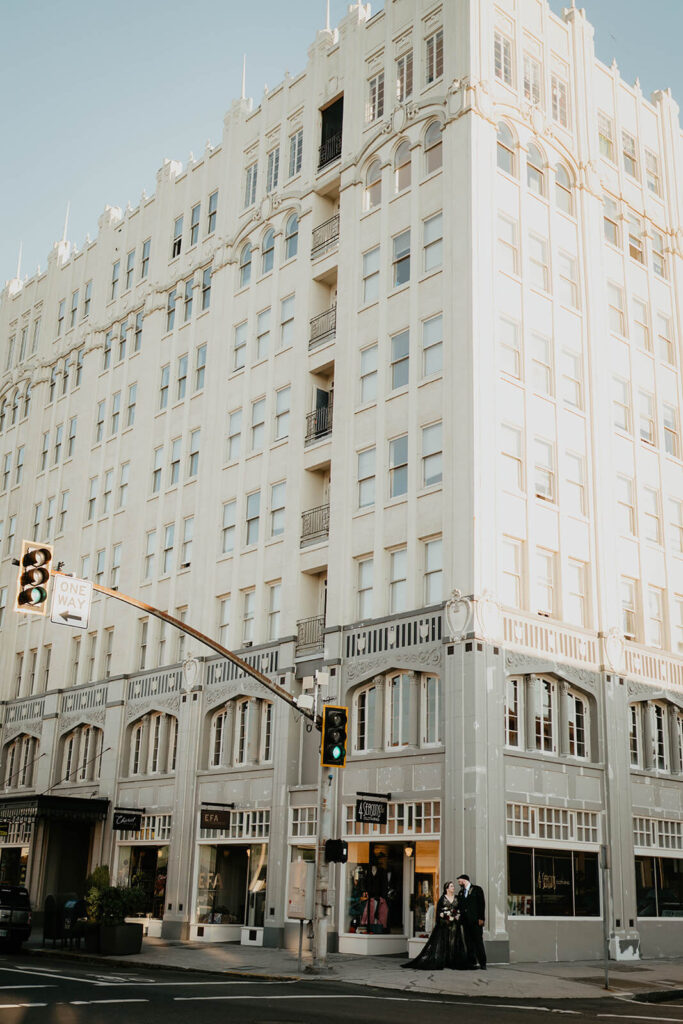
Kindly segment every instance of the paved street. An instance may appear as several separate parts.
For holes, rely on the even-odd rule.
[[[608,1024],[612,1022],[660,1022],[683,1024],[683,999],[665,1003],[639,1003],[617,998],[582,1000],[512,1000],[456,997],[349,985],[330,980],[278,980],[225,977],[195,972],[119,967],[26,954],[0,957],[0,1021],[52,1024],[120,1022],[124,1014],[127,1024],[142,1022],[186,1022],[200,1013],[205,1024],[232,1019],[260,1024],[279,1022],[357,1022],[396,1024],[401,1021],[414,1022],[417,1015],[429,1015],[430,1023],[451,1022],[459,1016],[470,1023],[524,1024],[549,1014],[572,1017],[583,1024]]]

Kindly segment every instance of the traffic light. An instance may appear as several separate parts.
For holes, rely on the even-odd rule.
[[[321,760],[321,765],[325,767],[341,767],[345,766],[346,756],[348,707],[326,705],[323,707],[322,722]]]
[[[348,859],[348,845],[346,841],[339,839],[328,839],[325,844],[325,863],[346,863]]]
[[[53,555],[53,550],[50,545],[33,543],[23,540],[22,545],[22,552],[17,577],[17,587],[14,610],[23,613],[32,613],[44,615],[46,611],[49,590],[50,574],[50,565]]]

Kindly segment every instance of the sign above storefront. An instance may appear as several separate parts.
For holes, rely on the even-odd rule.
[[[209,809],[200,809],[200,828],[205,829],[211,829],[224,830],[230,828],[231,818],[231,814],[230,810]]]
[[[123,811],[113,811],[112,829],[115,831],[139,831],[142,823],[142,813]]]
[[[356,801],[356,813],[355,818],[356,822],[378,824],[383,825],[387,825],[387,802],[383,800],[364,798],[358,798]]]

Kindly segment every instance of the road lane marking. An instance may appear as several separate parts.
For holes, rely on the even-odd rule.
[[[296,994],[292,995],[280,994],[274,996],[248,995],[217,995],[205,996],[173,997],[173,1001],[202,1001],[287,1000],[323,1000],[360,999],[364,1001],[373,1000],[385,1002],[430,1003],[451,1006],[455,1005],[470,1006],[478,1006],[494,1008],[547,1012],[553,1013],[558,1012],[580,1015],[580,1011],[564,1010],[556,1010],[552,1008],[524,1005],[498,1004],[471,1001],[422,998],[417,993],[412,997],[372,996],[365,994]],[[683,1019],[676,1019],[676,1024],[683,1024]]]
[[[25,985],[12,985],[0,986],[0,991],[3,991],[17,989],[23,990],[30,989],[39,989],[52,988],[59,987],[54,985],[34,984],[27,984]]]
[[[18,1004],[0,1004],[0,1010],[4,1009],[13,1008],[26,1008],[45,1007],[49,1004],[43,1003],[20,1003]]]
[[[81,1006],[86,1005],[121,1004],[138,1003],[148,1003],[149,999],[141,999],[133,998],[131,999],[111,999],[74,1001],[70,1001],[70,1005],[77,1005]]]
[[[101,986],[103,983],[83,976],[74,977],[43,970],[32,970],[13,967],[13,968],[0,967],[0,971],[11,973],[27,974],[33,976],[41,976],[56,979],[80,982],[97,986]]]
[[[626,1020],[656,1021],[663,1022],[673,1022],[673,1024],[681,1024],[683,1021],[682,1017],[673,1018],[649,1016],[641,1016],[621,1014],[598,1014],[597,1018],[606,1018]]]

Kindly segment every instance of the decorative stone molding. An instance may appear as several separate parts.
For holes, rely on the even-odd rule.
[[[376,674],[393,670],[411,670],[422,671],[432,668],[438,668],[441,663],[441,649],[436,647],[428,647],[412,651],[401,650],[392,657],[391,651],[365,659],[357,659],[350,663],[346,669],[346,681],[351,684]]]
[[[445,605],[446,621],[448,625],[450,638],[454,642],[460,642],[472,631],[473,619],[473,603],[469,598],[463,597],[460,590],[454,589]]]
[[[34,737],[38,739],[41,737],[43,729],[43,720],[34,720],[32,721],[11,723],[5,727],[2,738],[3,742],[3,746],[5,746],[18,735],[26,735]]]
[[[139,718],[150,712],[171,713],[177,715],[180,703],[180,699],[178,695],[170,695],[167,697],[160,697],[155,699],[129,700],[126,706],[126,721],[129,722],[134,719]]]
[[[595,696],[599,693],[601,685],[601,677],[600,673],[585,669],[579,668],[557,661],[528,654],[511,651],[507,651],[505,657],[505,665],[507,674],[534,675],[545,675],[550,674],[567,683],[589,691]]]
[[[104,726],[106,715],[104,709],[76,712],[68,715],[60,716],[58,731],[58,736],[63,736],[79,726],[84,725],[88,725],[100,728]]]
[[[241,697],[247,697],[259,699],[267,697],[269,693],[264,686],[256,681],[246,678],[242,680],[235,680],[207,691],[205,702],[206,709],[210,710],[227,702],[234,698]]]
[[[625,664],[625,642],[624,637],[620,630],[616,627],[612,627],[607,632],[604,639],[604,647],[605,655],[609,668],[616,673],[623,673]]]
[[[500,605],[489,591],[485,590],[475,603],[475,628],[476,634],[486,640],[500,640],[502,636],[502,619]]]
[[[200,667],[199,661],[194,657],[188,657],[182,664],[183,673],[185,688],[188,692],[195,687],[198,679]]]

